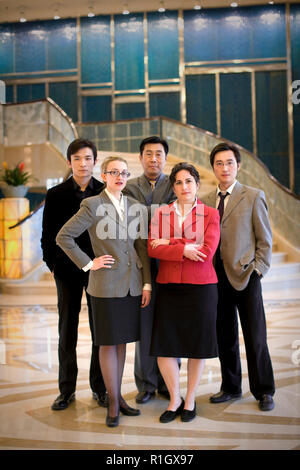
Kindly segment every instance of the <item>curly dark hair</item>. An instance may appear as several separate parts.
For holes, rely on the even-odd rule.
[[[200,176],[197,170],[193,165],[186,162],[180,162],[175,165],[172,169],[170,176],[170,181],[172,185],[174,185],[176,180],[176,175],[179,171],[184,170],[188,171],[194,178],[196,182],[200,184]]]

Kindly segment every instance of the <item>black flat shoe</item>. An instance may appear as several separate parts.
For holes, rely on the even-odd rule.
[[[107,415],[106,418],[106,425],[109,427],[117,427],[119,424],[119,416],[111,417]]]
[[[71,403],[75,400],[75,393],[63,393],[65,394],[60,394],[55,400],[51,406],[52,410],[62,410],[66,409],[69,405]]]
[[[121,406],[120,404],[120,411],[123,415],[130,416],[137,416],[141,413],[139,409],[136,409],[131,407],[127,405],[128,406]]]
[[[195,402],[194,409],[192,410],[183,409],[181,415],[181,421],[186,422],[188,422],[192,420],[196,417],[196,404]]]
[[[179,415],[180,415],[183,409],[184,405],[184,401],[182,398],[182,401],[180,405],[175,411],[167,410],[160,416],[159,421],[162,423],[167,423],[172,421]]]

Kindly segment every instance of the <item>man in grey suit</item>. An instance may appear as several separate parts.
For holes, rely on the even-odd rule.
[[[241,384],[242,380],[239,344],[237,310],[238,310],[244,338],[247,359],[250,390],[259,403],[259,408],[263,411],[268,411],[274,408],[273,396],[275,389],[272,365],[267,344],[266,325],[261,286],[261,279],[267,272],[270,266],[272,247],[272,235],[264,192],[239,183],[236,178],[241,162],[240,152],[236,146],[221,142],[210,153],[210,162],[219,184],[217,189],[202,199],[206,204],[219,209],[221,224],[221,236],[219,248],[216,253],[215,264],[218,280],[218,290],[219,294],[217,324],[218,342],[222,376],[221,390],[210,397],[211,403],[219,403],[241,398]]]
[[[152,136],[143,140],[140,145],[140,152],[139,156],[144,172],[141,176],[129,180],[123,193],[132,197],[149,208],[149,222],[151,217],[151,205],[156,205],[167,204],[173,201],[175,198],[169,178],[163,171],[165,165],[168,152],[168,145],[166,141],[156,136]],[[135,362],[135,380],[138,391],[136,398],[136,403],[145,403],[155,395],[155,390],[167,397],[168,397],[168,392],[159,371],[156,358],[149,355],[153,318],[153,312],[155,301],[155,281],[158,270],[156,260],[151,259],[152,293],[150,304],[143,310],[141,320],[141,340],[136,343]]]

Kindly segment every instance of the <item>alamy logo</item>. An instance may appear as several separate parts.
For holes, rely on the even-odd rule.
[[[292,84],[292,89],[295,90],[292,94],[292,101],[294,105],[298,105],[300,102],[300,80],[294,80]]]

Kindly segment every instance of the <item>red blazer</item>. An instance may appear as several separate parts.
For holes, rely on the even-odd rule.
[[[179,283],[202,284],[209,284],[217,282],[217,278],[212,261],[220,239],[220,230],[219,211],[205,205],[197,199],[197,204],[185,220],[180,229],[177,215],[173,204],[162,206],[156,210],[154,216],[151,221],[148,242],[148,252],[149,256],[160,260],[159,265],[159,271],[156,281],[159,283]],[[205,262],[197,261],[193,261],[183,256],[184,246],[189,243],[196,243],[201,245],[200,251],[207,255]],[[158,238],[165,238],[170,240],[170,245],[162,245],[153,249],[151,246],[151,241]]]

